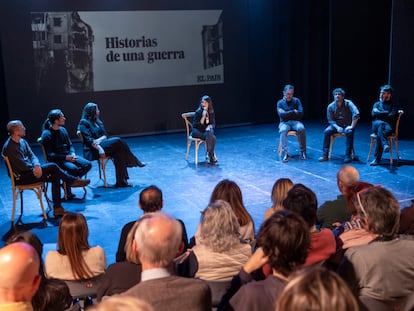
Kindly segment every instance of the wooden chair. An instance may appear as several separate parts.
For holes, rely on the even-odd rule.
[[[195,163],[197,166],[198,162],[198,152],[200,145],[204,143],[205,145],[205,140],[198,138],[193,138],[191,134],[192,130],[192,121],[194,117],[195,113],[196,112],[185,112],[187,113],[182,113],[181,115],[184,120],[186,127],[187,147],[185,159],[188,161],[188,157],[190,149],[192,142],[194,142],[195,148]]]
[[[296,131],[288,131],[287,134],[288,138],[289,136],[293,136],[297,137],[298,136]],[[278,154],[281,155],[282,150],[281,141],[279,140],[278,150]]]
[[[97,159],[98,163],[99,174],[99,178],[103,180],[104,183],[104,187],[107,188],[108,186],[106,174],[106,170],[107,164],[111,159],[113,162],[113,158],[109,156],[104,156],[106,157],[100,157]],[[84,144],[84,141],[82,133],[78,130],[77,133],[78,138],[80,139],[83,144]]]
[[[330,140],[330,144],[329,149],[328,158],[331,159],[333,147],[335,140],[340,137],[345,137],[347,136],[343,133],[335,133],[331,135]],[[351,156],[353,159],[354,155],[354,150],[352,150],[351,152]]]
[[[390,165],[394,164],[393,163],[393,153],[392,155],[393,143],[394,143],[397,156],[397,161],[400,159],[398,145],[398,138],[399,126],[400,120],[404,112],[403,110],[399,110],[395,128],[395,132],[388,136],[389,151],[390,159]],[[370,159],[373,147],[376,143],[377,135],[373,133],[373,134],[370,135],[370,147],[369,152],[367,158],[367,163]]]
[[[44,159],[45,163],[49,162],[46,150],[43,144],[42,138],[40,136],[37,140],[41,147]],[[68,199],[67,190],[67,185],[64,181],[63,185],[64,193],[64,199],[66,200]],[[84,192],[83,199],[86,197],[87,192],[86,187],[82,187]],[[46,182],[45,187],[45,193],[47,193],[48,184]]]
[[[12,187],[13,205],[11,220],[12,227],[16,224],[14,222],[16,207],[16,203],[19,193],[20,195],[20,215],[16,223],[17,224],[22,223],[21,219],[23,214],[23,191],[28,190],[32,190],[36,195],[39,200],[40,206],[42,211],[43,217],[46,222],[47,218],[47,215],[45,211],[43,202],[42,198],[42,194],[45,190],[45,182],[41,181],[34,183],[30,184],[20,185],[16,184],[15,180],[19,175],[13,171],[11,164],[7,156],[2,155],[6,164],[8,170],[8,174],[10,178]]]

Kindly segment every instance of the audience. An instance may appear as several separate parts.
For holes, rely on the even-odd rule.
[[[128,296],[113,296],[107,298],[98,304],[88,309],[88,310],[93,311],[91,310],[98,311],[155,311],[149,304],[142,300],[134,297]]]
[[[312,190],[301,184],[295,184],[291,190],[288,193],[286,198],[283,202],[285,209],[295,212],[303,218],[307,224],[311,239],[311,243],[308,256],[306,260],[306,265],[318,264],[323,262],[330,258],[335,253],[336,247],[335,238],[331,230],[325,228],[319,229],[316,226],[317,199],[315,194]]]
[[[406,207],[401,210],[400,220],[400,224],[398,233],[401,234],[407,234],[414,235],[414,199],[412,200],[411,201],[411,205]]]
[[[272,203],[272,207],[265,211],[264,220],[268,219],[272,214],[280,210],[284,209],[283,205],[283,201],[286,197],[289,190],[293,187],[293,183],[290,179],[286,178],[281,178],[277,180],[276,181],[273,186],[271,196]]]
[[[164,202],[162,192],[156,185],[152,185],[147,187],[140,192],[140,196],[138,204],[144,215],[150,213],[159,212],[163,208]],[[125,225],[122,229],[119,243],[118,248],[116,255],[116,262],[126,261],[126,254],[125,247],[127,236],[131,229],[134,225],[136,221],[131,221]],[[186,229],[183,221],[178,219],[182,227],[182,241],[184,244],[184,253],[188,248],[188,239]]]
[[[350,188],[354,186],[359,179],[359,172],[355,167],[347,165],[343,165],[339,170],[337,174],[337,184],[338,188],[341,193],[342,194],[338,195],[336,200],[324,202],[317,210],[317,222],[322,228],[326,228],[333,229],[339,225],[343,222],[349,220],[351,216],[346,200],[346,195]]]
[[[239,239],[239,224],[230,204],[222,200],[217,200],[209,205],[202,213],[202,217],[200,227],[200,236],[197,243],[191,250],[186,260],[182,265],[182,269],[187,271],[183,272],[184,276],[200,278],[206,280],[230,280],[240,269],[244,265],[251,255],[251,246]]]
[[[240,227],[239,231],[241,239],[249,243],[255,240],[255,231],[253,219],[244,206],[241,189],[239,187],[236,182],[226,179],[224,179],[217,184],[213,190],[210,200],[211,203],[219,200],[223,200],[229,203],[235,214]]]
[[[173,275],[171,271],[174,258],[182,252],[183,244],[181,240],[182,233],[181,232],[182,228],[178,221],[171,217],[160,212],[146,216],[140,223],[135,233],[134,250],[138,256],[142,266],[141,282],[120,295],[125,296],[133,296],[142,299],[151,305],[155,311],[167,309],[171,311],[181,310],[194,311],[211,311],[211,294],[209,286],[201,280],[185,278]]]
[[[40,264],[39,265],[39,274],[41,278],[39,287],[32,299],[33,311],[46,311],[50,310],[57,311],[62,311],[68,308],[72,304],[73,300],[68,287],[64,281],[56,279],[48,279],[45,277],[42,257],[43,249],[43,245],[37,236],[30,231],[23,231],[15,234],[6,242],[9,244],[19,242],[24,242],[32,246],[36,251],[39,257]],[[79,309],[74,308],[73,310],[77,310]]]
[[[343,280],[335,273],[323,267],[317,266],[312,266],[300,270],[293,273],[289,278],[288,282],[281,295],[277,303],[276,311],[307,311],[311,310],[320,311],[331,311],[335,310],[342,311],[358,311],[359,307],[357,301]]]
[[[33,297],[38,289],[41,281],[41,277],[39,273],[40,260],[37,251],[31,246],[24,242],[17,242],[8,245],[0,249],[0,310],[29,311],[33,310],[31,302]]]
[[[338,269],[339,274],[343,277],[353,291],[369,309],[378,302],[388,304],[389,308],[396,307],[403,303],[404,298],[414,294],[414,267],[413,263],[414,253],[414,239],[410,236],[397,235],[400,216],[400,207],[398,202],[392,194],[384,188],[378,187],[373,187],[356,194],[356,207],[361,218],[366,224],[366,230],[376,237],[368,244],[348,248],[345,253],[344,259]]]
[[[135,222],[132,228],[128,233],[125,246],[126,254],[126,261],[118,262],[110,265],[107,269],[101,280],[101,283],[97,295],[97,300],[100,301],[103,296],[109,296],[123,292],[140,282],[142,269],[139,260],[133,249],[134,238],[136,230],[142,218]]]
[[[231,287],[224,297],[217,310],[255,311],[270,310],[274,310],[278,298],[286,284],[288,276],[294,271],[304,264],[308,253],[308,249],[310,245],[310,237],[308,227],[301,217],[294,213],[283,210],[275,213],[262,224],[259,231],[257,240],[259,247],[242,268],[238,275],[233,278]],[[260,268],[268,262],[273,272],[264,280],[253,282],[253,272]]]
[[[48,278],[56,278],[64,280],[81,280],[90,279],[99,275],[105,272],[106,264],[106,259],[104,249],[99,246],[91,247],[88,242],[88,235],[89,235],[87,223],[85,217],[79,213],[66,213],[61,220],[58,231],[57,251],[51,250],[46,254],[45,263],[45,270]]]

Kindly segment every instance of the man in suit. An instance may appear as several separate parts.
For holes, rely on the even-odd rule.
[[[21,242],[17,242],[8,245],[0,249],[0,310],[4,310],[29,311],[33,310],[31,302],[32,298],[38,289],[41,279],[39,272],[40,259],[35,249],[27,243]]]
[[[210,311],[212,302],[210,287],[202,280],[179,277],[172,273],[173,261],[176,256],[182,252],[183,244],[181,241],[181,226],[179,222],[173,218],[161,212],[157,212],[143,216],[136,231],[133,248],[138,256],[142,266],[141,282],[121,295],[133,296],[141,299],[149,303],[157,311],[166,310],[173,311],[177,310],[200,311]]]
[[[164,205],[163,195],[161,189],[154,185],[150,185],[142,190],[140,193],[140,196],[138,204],[144,215],[149,213],[160,212]],[[126,255],[125,246],[128,234],[136,221],[134,220],[124,225],[122,229],[119,243],[118,248],[116,255],[116,262],[121,262],[126,260]],[[184,245],[183,251],[186,251],[189,246],[188,243],[188,239],[186,229],[183,221],[178,219],[182,227],[182,241]]]

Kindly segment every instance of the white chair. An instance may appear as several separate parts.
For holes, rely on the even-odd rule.
[[[197,166],[198,162],[198,152],[200,145],[204,143],[205,145],[205,140],[199,138],[195,138],[191,136],[192,128],[192,123],[195,113],[196,112],[185,112],[187,113],[182,113],[181,115],[185,122],[186,127],[187,147],[185,159],[188,161],[188,157],[190,149],[192,142],[194,142],[195,150],[195,163]]]
[[[15,180],[19,178],[19,174],[15,173],[12,168],[11,164],[7,156],[3,156],[5,162],[8,170],[8,174],[10,178],[12,187],[13,205],[11,220],[12,227],[15,225],[14,221],[16,208],[16,203],[19,193],[20,195],[20,204],[21,206],[20,211],[20,215],[16,223],[22,223],[21,219],[23,214],[23,190],[32,190],[36,195],[39,200],[40,206],[42,211],[43,217],[46,222],[47,218],[47,215],[45,211],[43,202],[42,198],[42,194],[45,190],[45,182],[41,181],[35,183],[22,185],[16,184]],[[49,204],[47,197],[46,198],[46,199]]]

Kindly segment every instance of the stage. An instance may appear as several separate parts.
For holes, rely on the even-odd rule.
[[[148,163],[147,167],[129,169],[131,188],[103,188],[103,181],[99,179],[96,160],[88,176],[91,180],[85,200],[78,199],[63,203],[65,210],[83,213],[87,219],[90,233],[89,240],[91,245],[100,245],[105,249],[108,264],[114,262],[121,229],[124,224],[137,218],[142,214],[137,205],[140,191],[147,186],[153,184],[161,188],[164,196],[164,211],[184,221],[189,237],[193,235],[200,218],[200,211],[206,207],[212,190],[219,181],[226,178],[236,181],[242,190],[245,205],[255,221],[256,232],[262,222],[265,210],[271,206],[270,193],[273,184],[278,178],[286,177],[310,187],[317,195],[319,205],[328,200],[335,199],[338,194],[336,182],[336,172],[342,166],[345,149],[345,138],[336,139],[333,149],[333,156],[329,162],[319,163],[318,159],[322,154],[322,146],[324,122],[305,122],[307,133],[307,161],[300,160],[298,143],[295,137],[289,137],[289,149],[291,157],[288,163],[282,163],[277,152],[279,137],[276,124],[220,128],[216,130],[217,139],[216,152],[219,162],[219,166],[211,166],[204,162],[204,149],[200,148],[198,165],[194,165],[194,144],[191,148],[188,163],[185,159],[186,141],[185,132],[169,134],[124,138],[140,160]],[[360,172],[361,180],[375,184],[380,184],[393,192],[403,208],[411,203],[414,198],[414,141],[400,140],[399,147],[401,160],[397,162],[394,150],[394,166],[389,166],[389,154],[384,154],[380,166],[372,167],[367,164],[370,138],[370,123],[360,123],[357,128],[354,145],[356,160],[350,164],[356,167]],[[53,213],[49,213],[50,219],[44,225],[38,200],[32,192],[24,191],[24,214],[21,220],[26,224],[18,226],[19,229],[30,229],[37,234],[45,245],[45,250],[55,247],[59,220],[53,218]],[[0,233],[3,239],[7,237],[11,224],[10,220],[12,207],[11,185],[3,159],[0,171]],[[107,170],[108,181],[110,185],[115,183],[114,169],[113,164],[109,162]],[[43,163],[43,158],[40,146],[33,144],[33,149]],[[74,142],[78,154],[82,154],[80,142]],[[84,192],[78,188],[72,191],[80,198]],[[16,220],[20,213],[20,198],[17,202]]]

